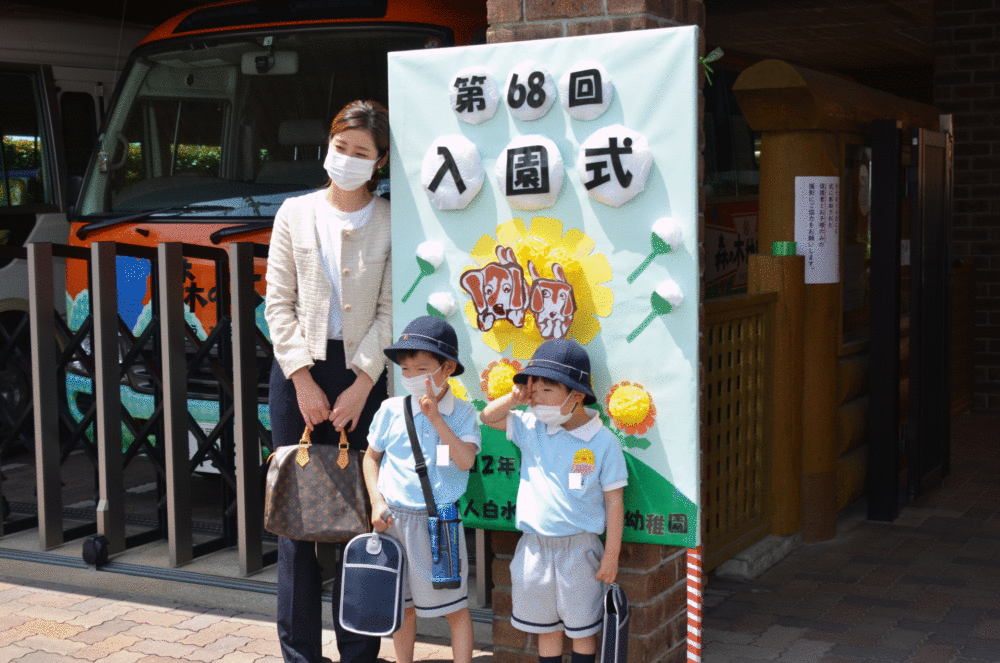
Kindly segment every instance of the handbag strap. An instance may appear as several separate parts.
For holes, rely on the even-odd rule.
[[[404,400],[404,417],[414,457],[416,470],[419,477],[429,517],[437,517],[437,510],[428,476],[427,466],[416,433],[411,404],[412,396],[408,395]]]
[[[311,430],[306,426],[298,444],[298,449],[296,453],[296,461],[303,467],[309,463],[310,458],[309,449],[311,446]],[[345,469],[349,463],[349,443],[346,434],[346,430],[340,430],[339,452],[336,464],[341,470]]]

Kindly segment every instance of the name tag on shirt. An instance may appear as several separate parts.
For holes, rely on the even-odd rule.
[[[569,475],[569,488],[578,490],[582,488],[582,474],[577,472],[571,472]]]
[[[448,445],[439,445],[436,447],[437,451],[437,466],[446,466],[450,465],[449,449]]]

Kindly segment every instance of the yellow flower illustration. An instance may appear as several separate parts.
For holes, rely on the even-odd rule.
[[[481,373],[481,389],[490,401],[504,396],[513,390],[513,376],[523,368],[519,362],[505,358],[490,363]]]
[[[593,340],[602,327],[598,317],[609,317],[613,307],[613,292],[603,284],[611,280],[613,273],[605,254],[593,252],[596,241],[579,229],[571,229],[563,233],[563,223],[558,219],[541,216],[531,219],[530,230],[519,217],[498,226],[495,237],[483,234],[470,253],[477,264],[467,266],[462,272],[478,269],[497,260],[497,246],[512,248],[517,263],[523,270],[529,289],[533,281],[529,269],[529,260],[541,279],[554,279],[553,264],[558,263],[562,268],[567,282],[572,286],[576,309],[566,336],[584,345]],[[523,326],[518,328],[507,319],[498,320],[489,330],[482,333],[482,340],[491,348],[498,352],[505,352],[509,346],[514,358],[529,359],[544,339],[530,310],[525,314]],[[478,329],[476,305],[470,299],[465,306],[465,313],[473,328]]]
[[[457,398],[465,401],[469,401],[469,398],[467,390],[459,380],[455,378],[450,378],[447,382],[450,386],[451,390]]]
[[[652,426],[655,420],[656,409],[651,396],[641,384],[622,381],[611,388],[606,398],[608,409],[608,413],[616,427],[630,435],[643,434]]]

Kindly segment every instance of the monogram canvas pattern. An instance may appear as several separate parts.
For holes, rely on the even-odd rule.
[[[368,498],[361,470],[362,451],[353,450],[347,451],[348,463],[342,470],[337,463],[341,451],[336,445],[312,445],[308,446],[309,462],[303,466],[295,461],[301,445],[289,445],[278,449],[269,460],[266,482],[264,527],[270,532],[296,540],[324,542],[345,542],[357,535],[368,531]]]

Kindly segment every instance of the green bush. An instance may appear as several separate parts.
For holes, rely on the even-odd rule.
[[[194,174],[214,177],[218,177],[220,170],[220,148],[216,147],[185,145],[178,145],[176,161],[174,170],[175,174]]]
[[[192,174],[218,178],[220,169],[220,155],[221,151],[219,147],[180,145],[177,150],[177,155],[174,167],[174,174]],[[130,143],[128,153],[124,165],[124,187],[133,184],[144,178],[144,169],[142,155],[142,146],[138,143]]]
[[[8,170],[36,169],[41,167],[42,147],[39,143],[36,149],[36,142],[29,140],[15,140],[4,136],[3,140],[4,164]]]

